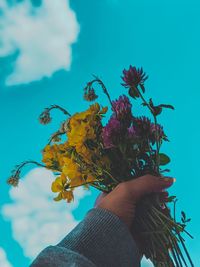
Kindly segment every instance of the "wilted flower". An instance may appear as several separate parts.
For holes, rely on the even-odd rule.
[[[53,142],[60,142],[61,140],[61,136],[59,135],[64,134],[58,131],[53,134],[52,135],[50,140]]]
[[[119,144],[120,140],[122,136],[121,135],[121,127],[120,122],[116,117],[112,116],[106,126],[103,128],[102,133],[103,143],[105,148],[109,148],[114,147],[118,144]]]
[[[43,111],[39,117],[39,120],[41,124],[45,125],[51,122],[51,120],[50,113],[48,109],[47,109]]]
[[[10,186],[11,185],[15,187],[17,187],[19,182],[19,173],[16,173],[16,174],[8,178],[7,182]]]
[[[85,89],[84,95],[84,99],[87,101],[93,101],[98,98],[98,97],[95,92],[94,88],[87,88],[89,89]]]
[[[132,106],[130,102],[128,97],[124,95],[121,95],[118,100],[112,101],[112,109],[116,116],[118,120],[122,121],[123,122],[127,125],[129,126],[131,122],[132,116],[131,108]]]
[[[148,77],[145,73],[144,73],[142,68],[137,68],[130,65],[129,69],[127,70],[124,69],[123,74],[124,76],[122,78],[124,82],[123,86],[128,87],[136,87],[140,84],[141,85],[143,85],[145,81]]]

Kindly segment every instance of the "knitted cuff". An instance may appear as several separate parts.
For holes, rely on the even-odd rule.
[[[104,209],[98,208],[94,208],[88,212],[84,220],[77,225],[74,230],[67,235],[58,245],[59,246],[65,247],[81,254],[87,258],[99,267],[130,267],[140,267],[140,259],[139,252],[128,228],[117,216],[110,212]]]

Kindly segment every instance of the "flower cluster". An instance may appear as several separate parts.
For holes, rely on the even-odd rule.
[[[98,96],[95,91],[94,85],[98,85],[107,97],[111,107],[111,115],[106,124],[103,123],[103,118],[108,110],[107,106],[103,108],[97,103],[90,105],[88,109],[82,112],[77,112],[72,116],[68,111],[57,105],[53,105],[43,111],[39,118],[41,124],[46,124],[51,121],[50,110],[57,109],[68,117],[61,125],[59,129],[52,135],[49,142],[42,151],[43,157],[43,165],[34,161],[28,161],[16,166],[16,168],[12,175],[8,180],[8,183],[14,186],[18,185],[22,167],[28,163],[33,163],[51,170],[54,172],[56,177],[51,186],[52,191],[58,195],[53,199],[56,201],[64,200],[68,202],[73,201],[74,197],[73,193],[75,188],[83,185],[85,188],[94,187],[104,192],[108,193],[114,189],[120,182],[136,179],[142,175],[149,174],[159,176],[169,169],[161,169],[170,162],[170,158],[165,154],[161,152],[161,147],[163,142],[168,140],[163,128],[157,121],[157,116],[161,114],[164,109],[175,109],[170,105],[162,104],[154,105],[152,98],[147,102],[144,96],[145,90],[144,84],[148,76],[144,73],[142,68],[138,68],[130,66],[128,70],[124,69],[122,77],[124,87],[128,89],[129,97],[122,95],[117,100],[112,100],[105,85],[98,77],[94,76],[94,79],[88,83],[84,89],[84,99],[90,102],[96,100]],[[143,199],[138,207],[138,214],[135,221],[135,228],[144,245],[143,252],[146,257],[151,259],[156,267],[161,266],[182,267],[186,262],[181,252],[180,244],[182,244],[182,248],[187,256],[190,263],[192,262],[187,251],[182,237],[181,232],[185,231],[185,227],[189,219],[186,219],[185,213],[182,213],[182,224],[174,220],[171,215],[167,203],[176,203],[175,197],[160,198],[159,194],[152,194]],[[135,108],[133,114],[131,99],[141,99],[141,104],[150,111],[152,118],[136,115]]]
[[[122,133],[122,130],[120,122],[115,116],[111,117],[109,121],[105,127],[103,128],[102,133],[103,143],[105,148],[110,148],[115,146],[119,144],[122,136],[121,131]]]
[[[60,172],[60,174],[52,184],[52,191],[59,193],[55,200],[67,199],[68,203],[73,199],[73,189],[78,186],[85,185],[96,180],[87,167],[93,161],[108,168],[109,162],[108,158],[104,157],[100,157],[99,135],[99,131],[102,127],[101,121],[102,115],[106,113],[107,108],[103,108],[101,109],[98,103],[97,103],[90,106],[88,110],[75,114],[67,121],[66,134],[68,138],[66,142],[59,144],[47,145],[43,151],[43,161],[47,168]]]
[[[124,95],[123,95],[119,97],[120,98],[112,102],[112,110],[114,113],[117,119],[126,125],[130,125],[132,117],[132,112],[131,110],[132,106],[128,97]]]
[[[140,117],[136,117],[133,119],[135,134],[141,138],[142,139],[150,142],[154,145],[156,141],[160,143],[163,140],[167,141],[167,138],[165,134],[162,126],[158,124],[152,123],[150,119],[144,116]]]
[[[103,128],[102,133],[103,143],[105,148],[109,148],[114,147],[120,144],[122,141],[126,132],[132,121],[133,116],[132,113],[132,109],[131,111],[132,106],[130,102],[128,97],[124,95],[121,95],[118,100],[112,101],[112,109],[113,113],[110,119],[105,127]]]

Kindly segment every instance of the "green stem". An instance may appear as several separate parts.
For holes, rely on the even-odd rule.
[[[179,266],[179,263],[175,252],[174,251],[173,247],[171,245],[171,251],[172,255],[177,267],[181,267],[183,266]]]
[[[65,133],[66,132],[61,132],[60,131],[56,132],[55,134],[53,134],[48,143],[48,145],[50,145],[53,139],[58,136],[60,135],[64,135]]]
[[[189,261],[192,267],[194,267],[194,265],[189,254],[185,245],[183,239],[180,234],[178,229],[178,231],[177,232],[177,227],[178,225],[176,224],[168,218],[163,214],[158,211],[157,209],[157,211],[154,209],[157,213],[155,213],[156,216],[158,212],[160,215],[162,214],[164,218],[165,218],[169,221],[171,221],[175,227],[175,229],[174,229],[179,238],[180,241],[186,254]],[[171,236],[171,232],[169,228],[169,233]],[[184,262],[185,264],[185,260],[183,260]],[[158,218],[160,217],[158,216],[157,216]]]
[[[54,109],[58,109],[61,110],[64,114],[69,116],[70,118],[71,116],[71,114],[66,110],[58,105],[53,105],[49,108],[47,109],[50,111]]]
[[[143,96],[139,89],[137,88],[136,88],[138,93],[140,97],[143,101],[150,111],[154,119],[155,127],[157,127],[157,122],[157,118],[154,113],[154,111],[150,105]],[[157,128],[156,129],[156,170],[159,175],[159,151],[160,149],[158,141],[158,135]]]
[[[170,257],[167,252],[169,250],[166,248],[166,244],[167,244],[163,238],[165,239],[165,237],[162,233],[164,232],[162,231],[159,233],[155,231],[155,229],[159,229],[160,227],[157,222],[158,221],[154,220],[153,216],[151,216],[151,212],[149,210],[146,215],[147,215],[148,219],[148,227],[147,224],[147,220],[142,218],[140,218],[140,224],[142,223],[143,228],[150,229],[151,229],[152,233],[154,234],[148,238],[149,242],[151,242],[153,246],[154,242],[155,243],[157,249],[153,248],[153,251],[152,260],[162,257],[163,261],[171,262],[170,261]],[[162,250],[160,249],[162,246]],[[144,233],[145,234],[143,231],[142,234]],[[154,253],[157,252],[157,254]]]
[[[90,184],[91,186],[105,193],[109,193],[110,191],[109,190],[105,190],[98,186],[93,184]]]
[[[183,239],[180,234],[181,233],[177,233],[179,237],[179,239],[187,256],[189,261],[191,265],[191,267],[194,267],[194,265],[192,261],[188,251],[183,241]]]
[[[16,173],[19,173],[24,166],[28,164],[34,164],[38,166],[46,168],[46,166],[42,164],[35,161],[29,160],[31,161],[26,161],[21,164],[19,164],[21,165],[17,168]]]
[[[111,175],[107,170],[103,169],[101,169],[101,171],[108,175],[115,183],[119,184],[120,182],[120,181]],[[91,164],[98,168],[99,166],[97,164],[93,163]]]
[[[177,200],[176,198],[173,202],[174,206],[174,210],[173,208],[174,214],[174,220],[176,223],[176,204]]]
[[[97,77],[98,76],[92,75],[96,78],[92,81],[91,80],[91,84],[92,84],[96,82],[102,87],[103,91],[106,95],[107,96],[109,101],[111,105],[112,108],[113,106],[112,101],[107,89],[102,80]]]
[[[66,189],[72,189],[82,186],[86,185],[90,185],[106,193],[107,193],[110,191],[108,190],[101,189],[103,188],[95,184],[95,182],[99,182],[101,180],[95,180],[97,181],[88,182],[74,186],[67,187]]]
[[[179,247],[177,243],[177,241],[176,243],[173,239],[172,241],[173,243],[176,248],[177,252],[180,256],[186,267],[188,267],[188,266],[184,258],[180,248]]]

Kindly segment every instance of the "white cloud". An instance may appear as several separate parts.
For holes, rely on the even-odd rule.
[[[6,0],[0,0],[0,10],[2,14],[0,16],[0,56],[8,56],[13,54],[14,52],[19,51],[19,54],[15,62],[13,72],[7,77],[6,84],[9,85],[15,85],[23,83],[28,83],[32,81],[39,80],[44,77],[49,77],[58,70],[62,69],[69,70],[71,65],[72,57],[71,45],[78,40],[79,26],[74,12],[69,5],[69,0],[42,0],[42,3],[40,7],[33,7],[30,0],[25,0],[22,2],[9,6]]]
[[[154,266],[150,260],[148,260],[144,257],[142,258],[141,267],[153,267]]]
[[[49,171],[43,168],[36,168],[28,173],[21,181],[20,185],[16,188],[12,188],[10,191],[10,196],[14,203],[4,205],[2,211],[4,217],[10,220],[12,225],[13,237],[22,247],[26,256],[32,258],[36,256],[42,249],[51,244],[55,244],[61,240],[67,233],[73,229],[78,222],[74,217],[72,213],[77,207],[82,198],[89,194],[89,191],[87,191],[82,188],[78,188],[75,192],[75,201],[69,204],[64,201],[58,203],[52,200],[55,196],[50,189],[52,180],[55,178],[51,171]]]
[[[12,266],[9,262],[7,258],[7,256],[3,248],[0,247],[0,266],[3,267],[12,267]]]

